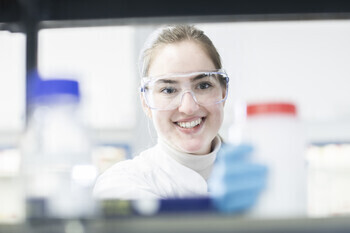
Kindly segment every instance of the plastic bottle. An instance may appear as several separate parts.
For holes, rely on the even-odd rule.
[[[32,85],[31,102],[30,100],[31,112],[27,129],[23,139],[22,148],[22,167],[28,211],[28,218],[44,217],[65,218],[71,218],[88,217],[94,215],[96,210],[96,205],[92,198],[92,194],[91,190],[97,175],[97,170],[92,162],[90,151],[91,145],[86,131],[79,120],[78,113],[80,98],[79,87],[78,82],[72,80],[53,79],[49,80],[38,80]]]
[[[297,112],[296,107],[293,103],[283,102],[267,102],[263,103],[253,103],[246,106],[246,120],[243,135],[243,141],[253,144],[254,150],[252,156],[252,160],[268,166],[268,176],[267,185],[259,198],[258,202],[249,213],[248,215],[252,217],[271,218],[278,218],[301,217],[306,216],[306,179],[305,148],[306,144],[302,126],[297,117]]]

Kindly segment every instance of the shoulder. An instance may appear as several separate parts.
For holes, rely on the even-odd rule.
[[[152,147],[142,152],[138,155],[131,159],[126,160],[119,162],[115,164],[104,172],[101,176],[105,176],[111,174],[128,171],[127,172],[129,173],[134,172],[140,173],[141,172],[148,172],[152,170],[155,163],[155,155],[156,151],[154,147]]]
[[[130,160],[126,160],[118,163],[114,165],[99,176],[96,182],[94,189],[94,196],[98,198],[109,198],[132,199],[136,199],[141,192],[138,193],[134,190],[147,190],[150,185],[150,180],[147,178],[154,176],[150,174],[157,170],[155,161],[154,160],[154,148],[150,148],[134,158]],[[152,197],[155,195],[149,189],[147,193],[143,193],[143,198]]]

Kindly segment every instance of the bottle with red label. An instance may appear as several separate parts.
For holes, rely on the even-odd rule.
[[[258,201],[249,213],[250,217],[276,218],[302,217],[306,215],[306,180],[307,182],[305,155],[306,144],[303,127],[298,117],[296,104],[288,102],[261,102],[257,103],[251,103],[246,106],[246,118],[242,134],[243,141],[252,144],[254,148],[251,159],[255,162],[259,162],[268,166],[268,177],[267,184]]]

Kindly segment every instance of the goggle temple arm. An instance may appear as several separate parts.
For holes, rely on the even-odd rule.
[[[141,85],[140,88],[140,92],[145,93],[146,90],[145,85]]]

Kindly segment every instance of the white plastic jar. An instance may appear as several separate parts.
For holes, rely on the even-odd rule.
[[[296,107],[293,103],[283,102],[266,102],[264,103],[253,103],[247,105],[247,111],[245,128],[243,136],[244,140],[252,144],[254,148],[252,156],[252,160],[268,166],[268,175],[266,187],[259,198],[258,202],[253,208],[249,214],[251,217],[268,218],[278,218],[301,217],[306,216],[306,199],[307,195],[306,190],[306,171],[305,154],[306,144],[302,126],[297,117],[297,112]]]

